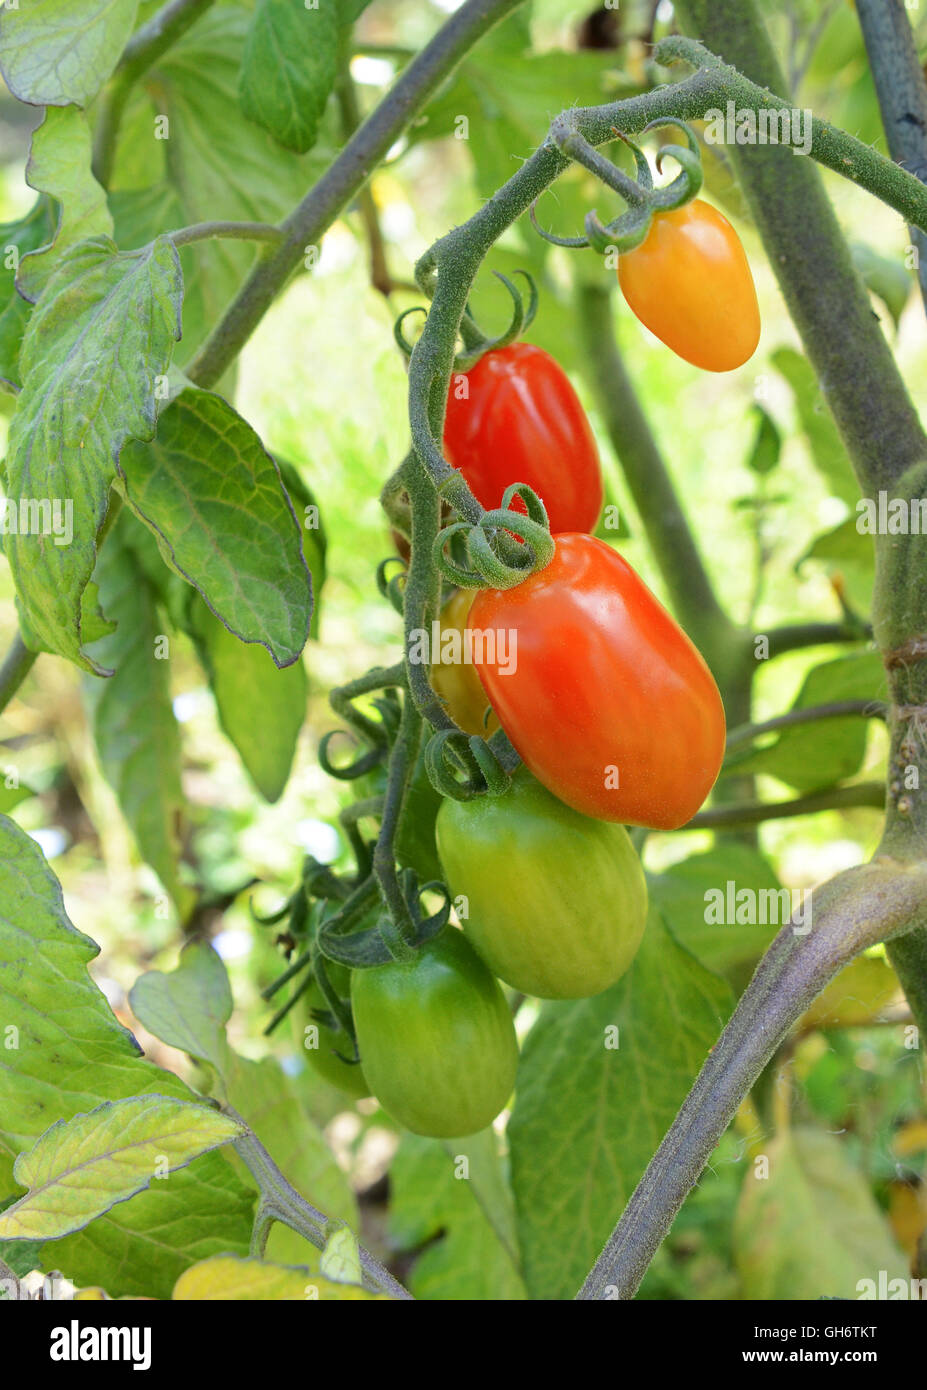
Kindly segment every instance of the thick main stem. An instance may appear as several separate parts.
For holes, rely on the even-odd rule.
[[[627,1208],[578,1295],[580,1299],[632,1299],[656,1251],[742,1101],[784,1036],[822,989],[861,950],[903,929],[921,909],[927,887],[927,870],[880,861],[847,872],[816,892],[813,928],[788,923],[776,937],[629,1202]]]
[[[848,249],[814,161],[780,145],[735,145],[729,152],[788,308],[835,419],[864,492],[869,495],[889,486],[927,452],[927,440]],[[777,58],[753,0],[679,0],[676,9],[685,28],[749,79],[783,99],[789,95]],[[845,170],[853,178],[855,156],[846,155]]]
[[[255,329],[271,303],[304,258],[309,247],[315,245],[343,208],[356,196],[420,108],[473,45],[498,22],[518,7],[524,0],[468,0],[449,19],[434,38],[401,73],[391,90],[345,145],[338,157],[282,226],[286,238],[281,248],[259,260],[224,318],[188,369],[188,375],[197,385],[210,386],[221,377]]]
[[[893,158],[923,181],[927,181],[927,82],[920,64],[907,9],[901,0],[855,0],[870,66],[875,83],[889,150]],[[918,252],[918,276],[922,296],[927,306],[927,234],[917,227],[910,227],[910,236]]]

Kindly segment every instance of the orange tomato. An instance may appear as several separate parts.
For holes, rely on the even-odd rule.
[[[617,275],[624,297],[639,320],[684,360],[709,371],[728,371],[743,365],[754,354],[760,338],[759,309],[751,270],[740,239],[729,221],[709,203],[696,199],[679,208],[656,214],[646,239],[639,247],[619,257]]]
[[[432,687],[444,702],[451,717],[468,734],[487,737],[499,727],[499,722],[491,709],[475,665],[471,662],[452,663],[442,662],[432,666],[430,680]],[[476,591],[460,589],[445,603],[441,615],[441,631],[456,630],[462,639]]]

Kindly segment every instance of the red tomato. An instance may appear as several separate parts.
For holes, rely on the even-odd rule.
[[[588,817],[673,830],[685,824],[702,805],[720,770],[725,745],[725,719],[718,688],[700,653],[623,558],[606,544],[586,534],[557,535],[554,561],[512,589],[479,591],[470,612],[469,628],[483,632],[484,651],[474,648],[480,679],[506,733],[532,774],[562,801]],[[489,651],[488,630],[505,631],[506,646]],[[506,662],[484,658],[503,654]]]
[[[447,461],[461,471],[474,494],[485,509],[498,508],[506,487],[518,481],[528,484],[544,502],[552,531],[591,531],[595,527],[604,498],[597,446],[583,408],[566,374],[551,356],[538,347],[519,342],[485,354],[469,372],[451,377],[444,436]],[[517,498],[518,510],[525,510]]]
[[[619,257],[617,272],[620,286],[632,311],[659,338],[686,361],[709,371],[729,371],[742,365],[754,354],[760,338],[760,316],[753,279],[744,249],[731,223],[709,203],[696,199],[679,208],[655,215],[646,240],[637,248]]]

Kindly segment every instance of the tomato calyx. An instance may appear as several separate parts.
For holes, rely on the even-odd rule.
[[[542,228],[536,219],[536,201],[530,208],[531,221],[541,237],[553,244],[572,249],[591,247],[603,254],[612,249],[624,254],[641,245],[648,235],[654,216],[682,206],[696,197],[702,186],[703,174],[697,137],[691,127],[679,117],[664,116],[648,123],[641,133],[671,125],[685,134],[686,145],[670,144],[661,147],[654,158],[658,172],[662,172],[664,158],[672,158],[680,168],[679,174],[667,185],[655,189],[646,155],[627,135],[615,129],[614,133],[631,149],[635,161],[637,180],[632,179],[598,151],[577,131],[565,123],[554,122],[553,137],[563,153],[590,170],[609,188],[624,198],[628,205],[627,211],[604,225],[595,209],[589,210],[584,221],[584,236],[560,237]]]
[[[528,271],[520,269],[513,272],[526,280],[528,287],[528,301],[509,277],[496,269],[492,272],[505,288],[512,301],[512,310],[509,324],[502,333],[494,337],[486,335],[479,327],[469,305],[465,308],[459,330],[464,349],[455,355],[453,371],[458,372],[468,371],[485,353],[506,347],[517,341],[531,324],[536,315],[539,299],[536,283]],[[414,306],[401,313],[394,324],[393,334],[397,345],[407,358],[411,357],[415,345],[405,334],[405,319],[414,314],[428,315],[425,306]]]
[[[436,538],[433,550],[435,564],[449,582],[462,588],[512,588],[551,562],[555,548],[544,503],[530,487],[522,483],[514,483],[505,489],[501,507],[484,511],[479,522],[459,521],[442,528]],[[517,496],[522,502],[526,511],[517,511],[511,506]],[[448,554],[449,544],[456,552],[457,559]]]

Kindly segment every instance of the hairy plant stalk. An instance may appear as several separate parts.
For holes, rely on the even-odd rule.
[[[774,940],[630,1200],[623,1215],[579,1293],[579,1299],[631,1299],[679,1209],[745,1097],[780,1042],[821,990],[861,951],[906,929],[922,913],[927,894],[927,868],[881,859],[841,875],[815,892],[813,925],[810,930],[796,922],[787,924]]]
[[[927,181],[927,83],[918,56],[908,12],[902,0],[856,0],[856,6],[877,93],[890,153],[895,160],[923,181]],[[918,276],[922,297],[927,307],[927,234],[914,225],[910,229],[911,239],[918,252]]]
[[[324,1249],[328,1239],[343,1223],[330,1219],[304,1199],[289,1183],[264,1147],[239,1114],[231,1106],[225,1105],[225,1112],[241,1122],[249,1132],[244,1137],[234,1142],[234,1147],[258,1184],[261,1197],[254,1228],[254,1245],[261,1249],[265,1246],[271,1223],[275,1221],[288,1225],[318,1249]],[[397,1300],[412,1301],[412,1295],[358,1241],[358,1249],[363,1275],[363,1285],[371,1292],[386,1292]]]
[[[281,247],[259,260],[232,305],[188,369],[188,375],[200,386],[209,386],[219,380],[253,332],[276,295],[338,215],[360,191],[418,111],[468,51],[492,27],[521,4],[524,0],[466,0],[400,75],[391,89],[349,140],[330,167],[283,224],[285,239]]]

